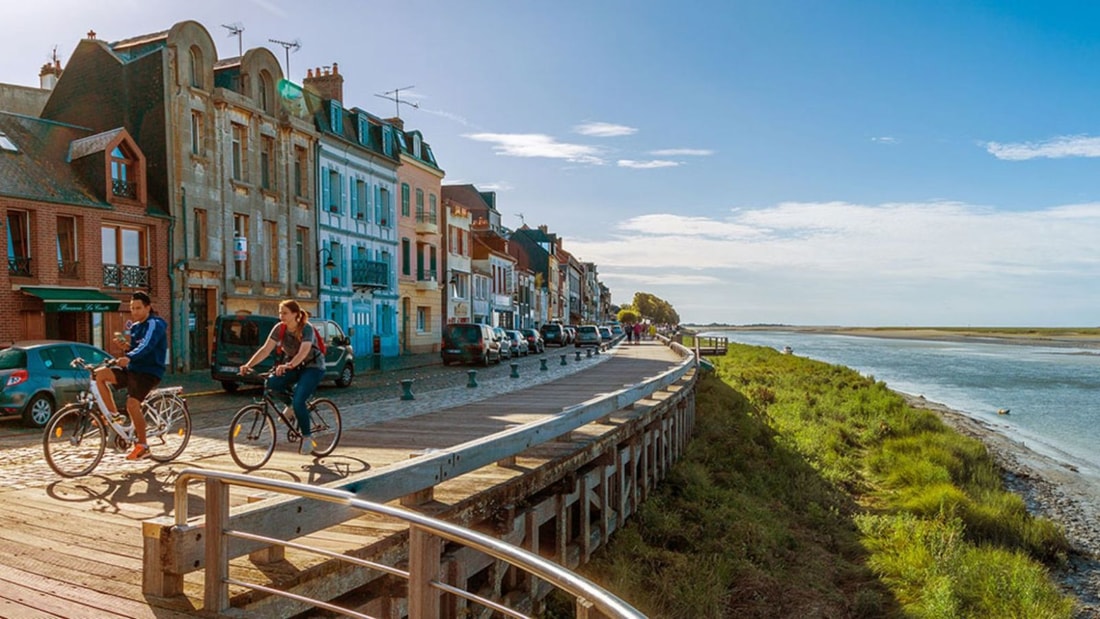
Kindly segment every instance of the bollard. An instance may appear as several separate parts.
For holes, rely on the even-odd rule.
[[[593,349],[591,348],[587,348],[586,351],[586,356],[587,358],[591,358],[593,355]]]
[[[540,358],[540,371],[547,371],[548,369],[547,364],[547,360],[545,357],[541,357],[543,358]]]
[[[413,400],[414,396],[412,390],[413,379],[403,379],[400,381],[403,392],[400,399],[403,400]]]
[[[479,385],[476,381],[477,370],[468,370],[468,379],[467,388],[475,388]]]
[[[604,348],[602,344],[595,349],[595,355],[599,356]]]
[[[511,370],[510,378],[519,378],[520,376],[518,370],[519,364],[514,362],[510,364]]]
[[[568,355],[564,354],[561,354],[560,359],[560,365],[563,366],[567,365],[566,356]]]
[[[581,355],[582,353],[580,349],[579,349],[575,351],[575,361],[580,361],[581,359]]]

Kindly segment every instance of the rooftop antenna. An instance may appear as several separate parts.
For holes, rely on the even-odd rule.
[[[301,46],[300,41],[296,39],[290,42],[282,41],[274,39],[269,39],[269,42],[275,43],[284,47],[286,58],[286,76],[289,81],[291,75],[290,70],[290,63],[289,58],[291,48],[296,52]]]
[[[238,40],[238,44],[239,56],[243,56],[243,44],[242,35],[244,28],[240,22],[235,22],[229,25],[223,24],[221,26],[229,31],[229,36],[237,36]]]
[[[516,213],[516,215],[521,221],[521,227],[526,225],[525,222],[525,217],[523,213]]]
[[[415,108],[419,108],[419,104],[415,102],[401,101],[399,95],[400,91],[412,89],[416,87],[411,85],[409,86],[403,87],[391,90],[382,94],[375,94],[375,96],[395,102],[396,113],[396,117],[400,119],[400,105],[405,104]]]

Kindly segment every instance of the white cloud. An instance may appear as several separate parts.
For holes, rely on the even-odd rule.
[[[871,137],[871,141],[878,143],[891,144],[899,143],[896,138],[889,136],[879,136],[875,137]]]
[[[670,167],[677,167],[682,164],[678,162],[665,160],[658,160],[640,161],[623,159],[616,162],[619,167],[639,169],[650,169]]]
[[[599,157],[600,151],[597,147],[559,142],[550,136],[539,134],[475,133],[462,136],[472,140],[492,143],[494,151],[499,155],[521,157],[538,157],[562,159],[572,162],[598,165],[605,162]]]
[[[635,128],[616,124],[601,122],[590,122],[578,125],[573,128],[574,132],[582,135],[598,137],[617,137],[631,135],[639,131]]]
[[[1042,142],[1007,143],[989,142],[984,145],[987,151],[999,159],[1016,161],[1040,158],[1100,157],[1100,138],[1083,136],[1061,136]]]
[[[661,149],[649,151],[649,155],[658,156],[709,156],[714,154],[714,150],[706,149],[674,148],[672,149]]]

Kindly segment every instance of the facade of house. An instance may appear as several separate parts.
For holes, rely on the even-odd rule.
[[[318,241],[317,272],[319,276],[319,314],[338,323],[350,337],[357,358],[366,358],[373,354],[391,358],[398,354],[396,322],[398,297],[397,276],[397,222],[395,218],[393,197],[396,193],[399,144],[393,126],[358,108],[343,108],[343,79],[335,62],[330,70],[310,70],[303,84],[305,90],[319,98],[314,115],[315,125],[320,135],[317,154],[319,187],[316,204]]]
[[[404,131],[400,119],[390,119],[397,126],[396,131],[401,148],[398,175],[399,290],[400,300],[398,321],[399,345],[402,353],[439,352],[442,320],[442,259],[440,225],[441,183],[445,173],[438,167],[433,153],[419,131]]]
[[[537,228],[531,228],[525,225],[510,234],[510,243],[522,245],[527,256],[528,265],[535,277],[536,294],[539,299],[537,310],[539,325],[555,320],[562,321],[561,309],[564,305],[561,291],[558,253],[559,247],[559,240],[556,234],[550,233],[547,225],[541,225]]]
[[[90,36],[79,43],[41,113],[44,118],[88,126],[97,131],[124,126],[147,157],[149,211],[168,217],[171,224],[166,246],[170,256],[170,305],[168,312],[175,369],[207,368],[213,341],[213,320],[219,313],[242,312],[274,314],[281,299],[294,298],[314,314],[318,310],[315,265],[314,161],[317,139],[308,111],[278,95],[282,72],[276,57],[266,48],[249,49],[241,57],[219,60],[209,32],[198,22],[184,20],[167,30],[107,44]]]
[[[8,268],[0,277],[0,304],[11,319],[0,324],[0,343],[28,339],[57,338],[94,344],[116,353],[111,334],[126,330],[129,295],[138,290],[149,292],[157,310],[170,304],[166,243],[169,226],[168,219],[148,212],[148,188],[145,155],[127,130],[120,127],[101,132],[69,124],[0,111],[0,221],[6,236]]]
[[[471,217],[468,209],[444,197],[443,202],[443,224],[445,232],[445,257],[444,264],[446,285],[443,290],[444,324],[473,322],[475,315],[473,308],[473,277],[471,263]]]

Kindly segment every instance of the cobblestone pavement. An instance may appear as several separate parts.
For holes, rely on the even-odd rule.
[[[388,420],[414,416],[463,405],[562,378],[611,359],[614,350],[590,356],[583,352],[578,359],[574,348],[548,349],[544,354],[507,361],[490,368],[431,366],[358,375],[349,389],[325,388],[317,394],[335,401],[340,408],[345,428],[362,427]],[[205,372],[192,375],[168,375],[163,384],[184,386],[192,414],[192,437],[180,461],[195,462],[229,453],[225,436],[232,413],[258,395],[258,389],[229,396]],[[11,427],[0,433],[0,451],[4,458],[0,473],[0,493],[26,488],[45,487],[60,480],[44,460],[40,431]],[[149,473],[169,484],[179,463],[152,465],[149,460],[130,462],[109,446],[104,458],[92,475],[69,483],[112,484],[106,477],[149,478]],[[413,400],[403,400],[402,380],[412,380]],[[469,387],[471,369],[476,371],[476,387]],[[513,362],[518,376],[512,377]],[[15,420],[3,424],[19,424]]]

